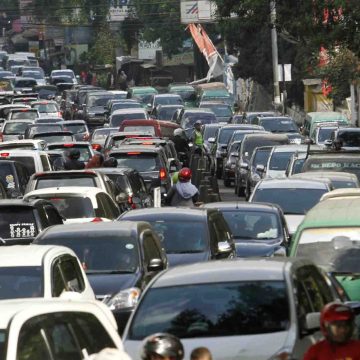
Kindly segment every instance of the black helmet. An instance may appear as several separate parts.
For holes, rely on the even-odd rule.
[[[103,167],[117,167],[118,161],[117,163],[117,159],[113,157],[110,157],[103,162]]]
[[[80,157],[80,151],[77,149],[71,149],[69,154],[69,158],[73,160],[78,160]]]
[[[151,335],[144,339],[142,348],[142,352],[141,356],[143,360],[149,360],[152,353],[164,357],[170,357],[176,360],[182,360],[184,356],[184,349],[182,344],[180,340],[176,336],[166,333],[157,333],[152,335]]]

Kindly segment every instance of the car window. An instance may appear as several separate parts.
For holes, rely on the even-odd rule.
[[[41,163],[42,163],[43,171],[49,171],[51,170],[50,165],[48,159],[46,155],[40,155]]]
[[[96,197],[98,204],[97,215],[100,217],[104,217],[112,220],[116,218],[119,214],[119,212],[111,201],[110,197],[105,194],[101,193],[100,193],[96,195]],[[101,205],[101,209],[100,207],[99,205]],[[102,216],[99,215],[101,214]]]
[[[61,217],[53,207],[49,205],[45,205],[44,208],[46,216],[48,220],[49,225],[63,224],[62,218]]]
[[[212,220],[216,234],[217,238],[217,242],[225,242],[225,241],[229,242],[231,241],[231,237],[228,226],[223,217],[218,215],[216,215],[211,216]]]
[[[79,177],[73,176],[64,178],[60,178],[56,177],[54,178],[43,176],[36,178],[35,189],[41,189],[53,187],[66,187],[70,186],[91,187],[96,187],[96,182],[94,176],[77,176]]]
[[[152,259],[160,259],[162,258],[157,245],[153,236],[151,232],[149,231],[144,231],[143,236],[143,244],[145,260],[145,264],[148,265]]]
[[[29,174],[31,175],[36,172],[35,162],[35,158],[32,156],[21,156],[14,155],[7,157],[8,160],[12,160],[17,161],[23,164],[26,168]]]

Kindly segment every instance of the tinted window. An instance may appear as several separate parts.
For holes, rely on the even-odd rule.
[[[180,97],[172,96],[168,97],[163,96],[159,97],[156,97],[155,100],[155,106],[159,104],[164,105],[182,105],[183,103],[182,98]]]
[[[56,104],[51,103],[49,104],[34,104],[32,107],[36,109],[41,113],[55,112],[59,112],[58,107]]]
[[[42,165],[44,171],[49,171],[51,170],[49,164],[48,157],[47,159],[46,155],[40,155],[40,157]]]
[[[68,148],[60,145],[59,146],[55,145],[51,146],[49,146],[49,150],[59,150],[64,152],[70,149],[76,149],[80,151],[80,156],[79,160],[85,162],[87,162],[92,156],[91,152],[88,146],[77,146],[75,145]],[[72,142],[71,139],[70,142]]]
[[[201,105],[201,108],[208,108],[212,110],[218,118],[219,117],[231,117],[232,115],[232,111],[230,106],[220,105],[222,104],[217,104],[215,105]]]
[[[215,137],[216,133],[218,129],[218,127],[212,126],[205,126],[203,135],[204,139],[205,140],[206,140],[212,137]]]
[[[321,127],[318,131],[318,141],[319,143],[323,143],[326,140],[330,139],[331,135],[334,130],[334,128]]]
[[[65,124],[66,128],[74,134],[77,134],[86,132],[87,130],[85,125],[73,124]]]
[[[129,152],[131,153],[127,153],[121,154],[113,153],[111,156],[117,159],[118,163],[118,167],[128,167],[133,168],[139,172],[154,171],[159,170],[160,166],[160,162],[159,158],[157,154],[145,153]]]
[[[133,103],[116,103],[112,105],[111,109],[111,113],[115,111],[115,110],[131,108],[142,108],[142,105],[139,103],[135,103],[131,102]]]
[[[40,139],[44,140],[48,143],[67,142],[72,142],[73,140],[73,139],[71,135],[54,135],[43,133],[38,133],[40,134],[35,134],[33,135],[33,139]]]
[[[248,138],[243,141],[243,156],[247,158],[251,157],[253,152],[256,147],[281,145],[288,143],[288,140],[277,141],[272,139],[264,138],[256,137],[258,138]]]
[[[187,128],[192,128],[197,120],[201,120],[202,124],[209,124],[218,122],[215,116],[215,114],[208,113],[208,114],[201,113],[197,113],[195,114],[186,114],[185,113],[182,127],[186,129]]]
[[[151,259],[161,259],[161,255],[159,251],[158,247],[154,239],[153,234],[149,231],[145,231],[143,237],[143,244],[145,257],[145,261],[148,265]]]
[[[95,217],[94,209],[92,203],[90,199],[86,197],[75,197],[58,196],[60,197],[48,198],[48,199],[57,209],[61,215],[67,219],[78,218],[88,218]]]
[[[302,172],[303,165],[305,161],[305,159],[298,159],[294,161],[293,170],[292,169],[292,174],[296,174]]]
[[[6,135],[15,135],[24,134],[28,124],[30,124],[27,122],[10,122],[6,123],[3,129],[3,134]]]
[[[294,121],[290,119],[279,119],[273,118],[271,119],[266,120],[264,119],[260,119],[259,121],[259,125],[263,126],[266,131],[282,133],[283,132],[299,132],[299,130]]]
[[[23,164],[26,168],[29,174],[31,174],[35,173],[35,162],[33,157],[28,156],[10,156],[6,158],[8,159],[6,160],[12,160],[17,161]]]
[[[342,141],[342,145],[344,146],[351,147],[359,147],[360,145],[360,132],[356,131],[347,131],[341,132],[341,130],[338,134],[338,139]]]
[[[292,214],[303,215],[314,206],[318,203],[322,195],[328,191],[324,189],[299,189],[295,188],[275,189],[264,189],[258,188],[255,193],[252,202],[264,202],[276,204],[280,206],[285,214]]]
[[[36,267],[34,266],[19,266],[15,267],[0,267],[0,299],[13,299],[18,298],[41,297],[44,295],[43,290],[43,270],[41,266]]]
[[[68,236],[61,234],[57,235],[53,234],[41,241],[41,244],[49,244],[65,246],[71,248],[76,254],[85,269],[90,273],[113,271],[125,271],[134,272],[138,266],[139,258],[137,240],[128,236],[107,234],[95,232],[87,232],[82,234],[76,232],[76,236]]]
[[[35,237],[37,234],[37,227],[36,222],[34,217],[33,208],[29,207],[24,207],[9,206],[5,207],[0,207],[0,237],[6,239],[29,238]]]
[[[293,153],[291,152],[274,152],[271,157],[270,160],[269,169],[272,170],[286,170],[286,168],[288,164],[290,158]]]
[[[290,321],[286,286],[283,281],[252,281],[250,282],[231,282],[168,287],[164,288],[151,288],[146,294],[137,310],[129,332],[129,339],[134,340],[139,340],[151,334],[158,332],[167,332],[182,338],[230,336],[239,335],[261,334],[285,331],[289,327]]]
[[[280,224],[279,226],[278,216],[273,213],[267,212],[254,212],[234,210],[235,211],[222,211],[223,215],[229,226],[234,237],[236,238],[247,239],[262,240],[275,239],[279,237],[281,233]]]
[[[270,149],[268,150],[257,150],[252,163],[254,166],[259,165],[267,166],[266,165],[271,151]]]
[[[178,108],[161,108],[157,113],[157,119],[160,120],[171,120],[173,116],[177,109]]]
[[[222,144],[227,144],[229,141],[231,137],[235,130],[236,129],[221,129],[220,132],[218,142]]]
[[[66,187],[70,186],[91,187],[96,187],[96,183],[94,178],[92,177],[80,177],[58,178],[54,178],[38,177],[36,181],[35,189],[41,189],[53,187]]]
[[[37,112],[33,111],[21,111],[17,112],[13,112],[11,115],[11,119],[13,120],[22,119],[27,119],[34,120],[38,118],[38,116]]]
[[[104,96],[92,95],[94,96],[89,96],[88,99],[87,106],[92,107],[100,106],[104,107],[106,106],[108,101],[114,97],[112,95],[108,95]]]
[[[4,331],[0,331],[0,357],[1,359],[5,359],[5,350],[6,332]],[[0,85],[1,87],[1,83],[0,81]]]
[[[115,114],[111,115],[110,124],[110,126],[115,127],[116,127],[120,126],[123,121],[126,120],[146,120],[146,116],[144,112],[140,112],[142,113],[137,113],[119,114]]]

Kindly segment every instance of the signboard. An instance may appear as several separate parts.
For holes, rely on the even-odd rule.
[[[288,82],[292,81],[291,72],[291,64],[279,64],[278,67],[278,71],[279,77],[278,81],[283,82],[283,73],[285,76],[285,81]]]
[[[108,19],[109,22],[120,22],[126,20],[124,19],[130,17],[130,8],[131,8],[130,4],[130,0],[111,0],[110,2],[110,6],[109,10]]]
[[[29,9],[29,8],[33,7],[33,1],[31,0],[20,0],[19,2],[20,14],[20,18],[22,27],[25,28],[31,27],[31,24],[35,22],[32,13],[33,15],[33,10]]]
[[[156,40],[158,41],[153,42],[149,42],[142,40],[139,41],[138,46],[138,58],[144,60],[151,60],[155,59],[157,50],[162,50],[162,48],[160,44],[160,39]]]
[[[216,19],[216,12],[217,8],[215,3],[211,1],[207,0],[181,0],[181,22],[186,24],[191,23],[199,23],[214,22]]]

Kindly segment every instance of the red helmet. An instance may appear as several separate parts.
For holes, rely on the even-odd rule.
[[[191,180],[192,175],[192,171],[188,168],[185,167],[181,169],[178,174],[178,178],[180,182],[187,182]]]
[[[331,325],[337,322],[341,322],[346,324],[350,327],[347,336],[341,342],[345,342],[349,341],[352,336],[354,328],[354,322],[355,316],[352,309],[349,306],[339,303],[332,302],[324,306],[321,312],[320,319],[320,324],[324,337],[330,341],[336,342],[340,342],[334,338],[334,335],[331,329]]]

